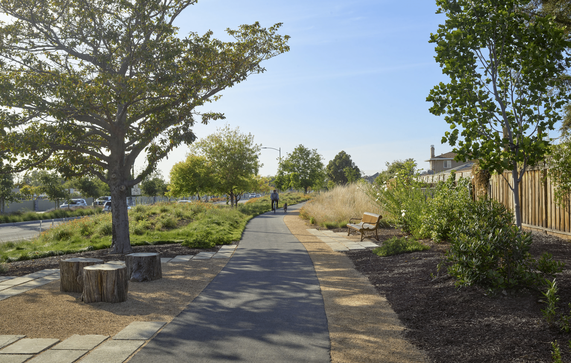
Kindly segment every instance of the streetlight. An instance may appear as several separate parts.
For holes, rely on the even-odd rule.
[[[275,150],[279,152],[279,159],[281,163],[281,147],[279,148],[270,147],[266,147],[262,146],[261,149],[271,149]]]

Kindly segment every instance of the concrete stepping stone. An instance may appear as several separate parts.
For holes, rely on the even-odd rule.
[[[108,340],[92,351],[83,359],[82,358],[81,363],[123,363],[146,342],[143,340]]]
[[[162,259],[161,257],[161,263],[168,263],[174,258],[167,258],[163,257]]]
[[[367,248],[374,248],[378,247],[378,244],[371,242],[361,242],[360,245]]]
[[[224,245],[220,248],[219,252],[232,251],[233,251],[239,246],[237,245]]]
[[[157,322],[134,322],[130,324],[125,328],[113,337],[113,340],[147,340],[152,338],[167,322],[155,321]]]
[[[0,291],[11,288],[11,286],[4,286],[0,284]]]
[[[0,350],[0,360],[4,354],[37,354],[58,343],[60,339],[50,339],[36,338],[38,339],[23,338],[8,346]]]
[[[26,363],[72,363],[76,361],[87,353],[88,353],[88,350],[55,350],[51,349],[37,356],[33,359]]]
[[[312,234],[317,235],[321,235],[321,232],[319,230],[313,229],[309,229],[305,230]]]
[[[109,338],[109,336],[101,335],[79,335],[75,334],[53,347],[52,350],[91,350],[93,349],[104,341]]]
[[[125,262],[124,261],[120,261],[116,260],[114,261],[110,261],[106,262],[107,264],[118,265],[125,265]]]
[[[1,349],[23,338],[25,338],[25,335],[0,335],[0,349]]]
[[[192,260],[201,260],[210,259],[214,256],[215,252],[199,252],[197,255],[196,254]]]
[[[59,271],[58,270],[52,269],[46,269],[39,271],[25,275],[22,277],[33,278],[31,279],[36,279],[50,275],[52,275]]]
[[[16,286],[33,280],[33,278],[25,277],[16,277],[9,280],[6,280],[1,283],[1,285],[6,286]]]
[[[220,251],[213,256],[212,255],[212,259],[228,259],[232,257],[233,251],[228,251],[220,252]]]
[[[171,259],[169,263],[176,263],[187,262],[194,258],[194,255],[179,255],[172,259]]]
[[[0,355],[0,362],[3,363],[22,363],[33,357],[33,355],[23,355],[20,354],[16,355]]]
[[[10,276],[0,276],[0,283],[2,283],[4,281],[9,280],[14,278],[16,277]]]

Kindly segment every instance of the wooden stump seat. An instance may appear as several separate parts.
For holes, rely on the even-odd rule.
[[[151,281],[162,278],[162,274],[160,254],[158,253],[133,253],[125,256],[125,262],[127,269],[127,275],[129,280],[134,282]]]
[[[83,267],[83,292],[82,299],[85,303],[102,302],[116,303],[126,301],[128,292],[128,285],[127,266],[120,264],[100,264]]]
[[[93,258],[84,258],[80,257],[78,258],[72,258],[64,260],[60,260],[59,264],[60,268],[60,292],[83,292],[83,268],[91,265],[102,264],[104,260]]]
[[[350,223],[352,219],[353,220],[361,220],[361,222],[356,224],[351,223],[347,224],[348,230],[348,237],[352,229],[360,232],[361,236],[361,241],[364,239],[366,231],[374,231],[377,241],[379,240],[378,233],[379,223],[382,216],[377,214],[365,212],[361,218],[351,218]]]

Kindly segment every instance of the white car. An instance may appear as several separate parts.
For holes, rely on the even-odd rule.
[[[66,208],[83,206],[87,206],[85,199],[72,199],[67,203],[63,203],[65,204],[60,205],[60,208]]]
[[[111,212],[112,210],[112,202],[110,201],[106,202],[105,203],[103,209],[104,212]],[[131,206],[128,205],[127,208],[129,211],[131,208]]]
[[[99,205],[105,205],[106,202],[111,201],[111,196],[102,196],[98,198],[93,202],[93,204],[94,206]]]

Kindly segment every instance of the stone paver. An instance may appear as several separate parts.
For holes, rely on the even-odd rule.
[[[126,360],[146,342],[143,340],[110,340],[99,346],[99,347],[92,351],[84,358],[79,362],[84,363],[122,363]]]
[[[168,263],[173,259],[171,258],[167,258],[163,257],[162,259],[161,257],[161,263]]]
[[[10,276],[0,276],[0,283],[2,283],[4,281],[9,280],[14,278],[16,277]]]
[[[15,278],[8,280],[3,281],[2,284],[4,286],[16,286],[33,280],[33,278],[25,277],[15,277]]]
[[[169,263],[176,263],[187,262],[193,259],[194,255],[179,255],[172,259],[171,259]]]
[[[148,340],[158,332],[167,322],[163,322],[158,321],[156,322],[134,322],[130,324],[125,328],[113,337],[113,340]]]
[[[38,339],[23,338],[8,346],[0,350],[0,357],[5,354],[36,354],[41,352],[45,350],[59,342],[59,339],[48,339],[36,338]]]
[[[195,257],[191,260],[199,260],[210,259],[214,256],[215,252],[201,252],[194,256]]]
[[[55,273],[59,274],[59,269],[45,269],[40,271],[39,271],[25,275],[24,277],[35,279],[36,279],[50,275],[57,274]]]
[[[87,353],[88,353],[88,350],[53,350],[53,349],[42,353],[26,363],[72,363],[76,361]]]
[[[362,250],[368,248],[374,248],[379,246],[373,242],[369,241],[355,241],[348,238],[342,234],[327,230],[323,231],[314,229],[308,229],[307,231],[312,234],[316,236],[323,242],[330,247],[333,251],[338,252],[345,252],[351,250]]]
[[[25,338],[25,335],[0,335],[0,349],[1,349],[23,338]]]
[[[33,357],[33,355],[0,355],[0,362],[3,363],[22,363]]]
[[[79,335],[75,334],[53,347],[52,350],[89,350],[93,349],[104,341],[109,338],[109,336],[101,335]]]

